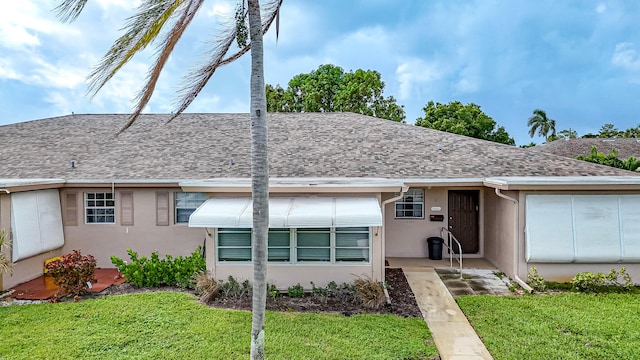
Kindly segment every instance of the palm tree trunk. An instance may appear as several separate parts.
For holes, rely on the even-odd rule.
[[[252,316],[251,349],[251,360],[264,359],[264,327],[266,300],[267,251],[268,223],[269,219],[268,184],[269,180],[268,171],[266,108],[266,98],[264,78],[262,29],[259,0],[248,0],[248,12],[251,47],[251,78],[250,82],[251,96],[250,111],[252,148],[252,187],[253,209],[253,293]]]

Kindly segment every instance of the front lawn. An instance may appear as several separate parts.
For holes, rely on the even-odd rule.
[[[509,359],[637,359],[639,355],[640,335],[640,296],[627,294],[603,294],[595,295],[568,293],[567,294],[514,297],[474,296],[465,296],[457,298],[458,303],[496,360]]]
[[[200,304],[193,296],[184,293],[156,292],[107,297],[75,303],[46,304],[4,307],[0,309],[0,359],[186,359],[247,359],[249,355],[251,312],[210,308]],[[428,359],[438,354],[425,322],[419,318],[403,318],[392,315],[355,315],[348,317],[336,314],[290,313],[268,312],[266,319],[266,357],[271,359]]]

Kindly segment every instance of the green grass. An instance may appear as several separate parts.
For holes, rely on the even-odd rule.
[[[182,293],[158,292],[107,297],[75,303],[41,304],[0,308],[0,359],[194,359],[247,359],[249,355],[251,312],[209,308],[199,303],[193,296]],[[327,314],[267,312],[266,321],[266,357],[271,359],[428,359],[438,354],[425,322],[417,318],[403,318],[391,315],[356,315],[349,317]]]
[[[640,339],[640,296],[631,294],[604,294],[596,295],[570,294],[512,297],[478,296],[464,296],[457,299],[460,306],[496,360],[509,359],[638,359]]]

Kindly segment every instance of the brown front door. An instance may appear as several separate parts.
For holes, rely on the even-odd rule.
[[[479,190],[450,190],[448,194],[448,221],[449,229],[452,233],[459,241],[461,245],[463,253],[468,254],[479,253],[479,228],[478,224],[479,212]],[[456,254],[458,251],[455,245],[453,245]]]

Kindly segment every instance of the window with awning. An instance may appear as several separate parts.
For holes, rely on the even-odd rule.
[[[269,211],[270,215],[269,228],[302,228],[382,226],[382,213],[377,197],[274,197],[269,200]],[[247,197],[233,198],[214,197],[209,199],[192,213],[189,219],[189,227],[230,228],[252,228],[252,199]]]
[[[269,200],[270,211],[268,242],[268,261],[276,263],[340,263],[344,262],[369,263],[371,247],[371,226],[382,226],[382,213],[377,197],[276,197]],[[190,217],[189,226],[216,228],[217,262],[250,262],[252,258],[252,239],[251,235],[252,217],[252,202],[250,198],[219,198],[208,199]]]

